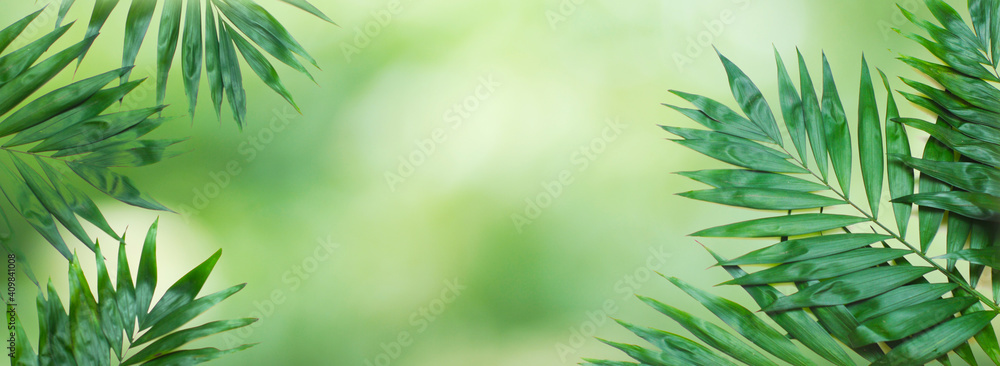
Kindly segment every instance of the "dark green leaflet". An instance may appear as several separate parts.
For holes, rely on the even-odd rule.
[[[177,330],[182,325],[243,287],[238,285],[222,291],[195,299],[220,256],[218,252],[179,280],[167,290],[163,299],[153,305],[151,313],[147,314],[144,308],[155,287],[156,267],[153,262],[157,224],[153,223],[143,247],[139,273],[134,288],[123,241],[119,244],[117,282],[117,288],[113,288],[99,243],[94,250],[97,267],[97,292],[91,289],[80,266],[79,258],[72,256],[69,265],[69,312],[64,308],[55,287],[49,282],[47,299],[40,294],[38,300],[41,340],[37,354],[33,352],[26,338],[21,342],[15,365],[109,365],[111,353],[121,360],[126,350],[122,349],[123,333],[130,341],[130,346],[156,340],[120,364],[127,365],[142,363],[164,365],[195,364],[245,349],[252,345],[244,345],[223,351],[215,349],[181,349],[188,342],[250,325],[258,319],[249,318],[215,321],[190,328]],[[136,317],[145,320],[147,331],[132,342]]]

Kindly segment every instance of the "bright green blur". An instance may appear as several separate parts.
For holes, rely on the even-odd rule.
[[[573,365],[583,357],[625,359],[593,337],[640,342],[605,316],[688,334],[631,296],[632,292],[654,297],[707,318],[712,315],[650,270],[680,277],[705,289],[729,278],[702,248],[686,233],[761,215],[754,212],[691,201],[674,195],[701,186],[671,172],[724,166],[674,144],[656,124],[695,125],[659,103],[686,105],[670,89],[707,95],[735,107],[712,44],[752,76],[778,112],[773,44],[792,68],[798,46],[819,81],[821,50],[829,57],[853,125],[862,51],[870,64],[892,75],[915,75],[893,57],[917,49],[889,28],[905,25],[890,1],[799,2],[742,0],[690,1],[486,0],[312,1],[340,25],[336,27],[278,1],[261,0],[319,62],[322,70],[311,68],[317,83],[280,64],[277,69],[303,112],[299,115],[244,66],[249,125],[241,134],[224,104],[221,125],[216,119],[204,81],[194,122],[188,116],[177,57],[169,86],[167,115],[181,116],[156,136],[189,136],[183,155],[160,164],[127,172],[147,191],[180,214],[150,212],[103,199],[100,203],[114,229],[127,232],[135,266],[143,234],[155,217],[160,216],[160,291],[221,246],[223,255],[205,293],[246,281],[249,287],[197,321],[252,316],[262,318],[240,342],[261,342],[253,349],[213,362],[217,365],[359,365],[440,366],[479,365]],[[76,75],[83,77],[119,67],[126,1],[114,13]],[[17,244],[30,250],[35,271],[65,291],[65,261],[17,216]],[[139,56],[133,78],[154,76],[155,21]],[[93,3],[79,0],[67,18],[80,20],[59,47],[81,38]],[[701,242],[731,257],[770,242],[707,240]],[[20,315],[34,326],[33,287],[27,280],[19,283]],[[5,25],[44,4],[7,4],[0,18]],[[125,102],[144,107],[153,103],[153,79]],[[749,305],[751,300],[737,288],[715,288],[711,291]],[[92,255],[77,243],[86,269],[93,270]],[[225,335],[195,346],[229,346]],[[901,101],[904,116],[919,113]],[[50,88],[74,77],[66,71]]]

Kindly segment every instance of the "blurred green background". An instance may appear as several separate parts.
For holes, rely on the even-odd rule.
[[[262,342],[256,348],[213,362],[219,365],[573,365],[582,357],[624,357],[592,338],[638,341],[605,316],[682,332],[679,327],[631,297],[632,292],[655,297],[703,316],[707,312],[651,271],[677,276],[706,288],[729,278],[721,269],[704,270],[714,261],[686,233],[760,214],[690,201],[673,194],[701,187],[671,172],[723,166],[670,142],[657,124],[694,125],[660,103],[685,104],[667,90],[676,89],[706,95],[735,107],[713,45],[744,69],[777,107],[773,46],[793,68],[796,46],[803,52],[815,77],[821,75],[821,51],[827,52],[848,112],[856,109],[861,54],[890,75],[915,75],[894,57],[900,52],[924,54],[889,28],[905,25],[892,1],[795,2],[750,0],[690,1],[510,0],[312,1],[341,26],[333,26],[281,2],[260,0],[321,63],[314,83],[284,66],[278,70],[303,111],[298,114],[246,69],[249,126],[240,134],[224,106],[222,123],[217,121],[204,91],[193,122],[188,117],[177,65],[170,81],[167,114],[182,116],[157,134],[162,137],[191,136],[182,146],[186,153],[163,163],[127,172],[147,191],[180,214],[155,213],[106,200],[100,203],[114,229],[127,232],[135,266],[142,237],[152,221],[160,216],[160,291],[220,247],[224,253],[205,293],[246,281],[250,286],[202,318],[262,317],[249,330],[197,343],[221,347],[236,342]],[[119,66],[127,1],[112,16],[75,77],[90,76]],[[65,261],[19,218],[15,218],[16,244],[27,250],[36,272],[65,289]],[[155,20],[132,77],[154,76]],[[93,2],[79,0],[67,18],[80,20],[60,46],[80,39]],[[0,17],[6,25],[45,4],[6,0]],[[743,253],[764,242],[731,242],[710,239],[702,242],[729,256]],[[28,41],[53,27],[55,4],[25,33]],[[124,103],[145,106],[153,104],[152,80]],[[19,286],[21,304],[33,304],[34,288],[26,279]],[[749,298],[738,289],[716,288],[712,291],[749,304]],[[18,307],[23,319],[36,319],[31,305]],[[66,71],[51,86],[74,79]],[[904,116],[920,113],[905,105]]]

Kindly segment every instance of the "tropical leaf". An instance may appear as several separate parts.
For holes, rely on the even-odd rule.
[[[995,173],[1000,165],[1000,110],[997,102],[1000,91],[994,84],[998,79],[996,67],[1000,61],[1000,3],[995,1],[970,0],[968,5],[972,28],[952,7],[940,0],[925,0],[926,4],[941,26],[918,19],[910,12],[902,10],[908,19],[930,35],[932,40],[919,42],[944,64],[905,55],[902,60],[929,77],[943,89],[912,81],[906,82],[917,94],[905,94],[911,101],[937,115],[937,124],[915,119],[895,119],[900,122],[923,131],[931,136],[922,159],[916,159],[907,154],[891,155],[892,159],[921,172],[920,190],[915,194],[894,195],[894,202],[920,204],[921,250],[926,253],[946,211],[948,215],[947,255],[941,258],[946,259],[950,271],[959,260],[969,262],[971,285],[978,285],[985,268],[993,267],[992,272],[997,274],[995,265],[984,264],[997,248],[995,230],[1000,210],[1000,181]],[[991,280],[994,304],[1000,299],[1000,281]],[[1000,362],[998,352],[987,352],[995,362]],[[967,255],[976,251],[985,255]]]
[[[1000,31],[994,26],[1000,3],[970,1],[970,8],[986,11],[973,17],[974,31],[950,6],[938,0],[925,1],[942,27],[919,19],[903,9],[905,16],[931,36],[908,35],[946,63],[941,65],[906,56],[901,60],[933,78],[944,90],[903,79],[920,94],[903,93],[907,99],[940,115],[937,124],[900,116],[887,76],[880,72],[886,95],[884,116],[879,110],[879,96],[866,59],[862,55],[856,131],[852,132],[831,65],[823,54],[822,96],[818,97],[801,53],[798,90],[776,51],[781,115],[795,151],[786,147],[766,100],[754,83],[729,59],[720,55],[731,89],[743,115],[713,99],[682,92],[672,92],[694,105],[694,109],[670,106],[709,130],[664,126],[683,145],[736,168],[681,173],[713,188],[679,194],[684,197],[741,208],[787,211],[787,215],[767,216],[698,231],[691,236],[719,238],[773,238],[779,241],[731,260],[712,254],[733,279],[721,285],[739,285],[752,295],[762,314],[669,277],[670,281],[708,308],[743,339],[722,327],[650,298],[639,298],[690,331],[704,346],[679,335],[622,323],[659,351],[607,341],[644,365],[673,365],[679,359],[698,364],[712,356],[749,365],[771,365],[779,359],[792,364],[811,364],[810,357],[797,347],[786,348],[781,332],[760,321],[763,313],[817,356],[838,365],[855,364],[845,351],[851,351],[875,365],[917,365],[936,360],[949,364],[949,352],[974,365],[976,361],[969,340],[973,339],[1000,366],[1000,345],[990,322],[1000,311],[996,300],[977,290],[956,268],[957,261],[969,262],[971,283],[986,281],[981,272],[998,265],[995,227],[1000,218],[1000,117],[1000,91],[990,83],[997,81],[992,50]],[[912,158],[906,127],[931,135],[922,158]],[[919,205],[920,243],[911,243],[904,237],[913,205]],[[945,219],[948,227],[944,256],[932,258],[926,254]],[[862,204],[849,196],[854,166],[859,166],[866,195]],[[892,204],[894,225],[881,221],[878,210],[882,204]],[[771,286],[780,283],[793,283],[797,291],[786,294]],[[828,180],[827,163],[831,161],[837,186]],[[588,360],[592,365],[617,364],[611,361]],[[745,269],[761,265],[774,265],[748,273]],[[882,199],[887,181],[890,199]],[[918,189],[914,169],[921,172]],[[911,264],[907,258],[919,259],[920,265]]]
[[[111,113],[105,112],[143,82],[135,80],[116,87],[107,84],[126,75],[131,68],[121,68],[78,80],[38,96],[34,94],[85,52],[93,37],[71,46],[43,59],[46,50],[73,25],[68,24],[19,49],[0,54],[0,149],[7,153],[0,154],[0,163],[3,179],[0,190],[17,212],[67,259],[74,257],[57,229],[62,226],[91,250],[97,249],[78,218],[83,218],[117,240],[121,238],[109,225],[92,199],[75,186],[85,182],[124,202],[152,209],[167,209],[134,187],[129,178],[112,171],[111,167],[149,165],[176,154],[172,146],[177,140],[146,140],[140,138],[161,125],[163,120],[149,118],[164,106]],[[29,16],[0,31],[0,40],[14,39],[38,13]]]
[[[148,231],[135,281],[130,271],[123,238],[112,229],[91,198],[75,186],[73,181],[81,181],[124,203],[155,210],[170,211],[113,168],[146,166],[177,154],[171,146],[183,140],[141,139],[170,119],[161,117],[171,65],[180,46],[184,83],[192,118],[195,110],[203,63],[210,83],[212,101],[219,116],[223,93],[227,96],[239,126],[245,125],[246,106],[238,55],[273,89],[294,106],[294,101],[261,49],[312,79],[300,59],[318,67],[316,62],[275,18],[251,0],[204,0],[204,9],[200,0],[164,0],[160,7],[155,0],[133,0],[128,9],[121,68],[52,88],[48,83],[76,59],[79,65],[119,0],[96,0],[84,40],[42,58],[74,24],[61,25],[75,0],[60,1],[55,30],[16,50],[6,49],[39,15],[40,10],[0,30],[0,151],[0,190],[16,211],[69,261],[68,310],[51,282],[37,298],[40,334],[37,354],[28,342],[19,342],[10,354],[12,365],[110,365],[112,353],[121,365],[196,365],[253,346],[245,345],[225,350],[213,348],[181,349],[184,345],[198,339],[251,325],[258,319],[218,321],[183,329],[188,322],[244,288],[245,283],[199,298],[203,285],[221,256],[220,250],[171,286],[154,302],[157,283],[156,222]],[[130,79],[130,73],[158,8],[156,106],[105,113],[117,101],[121,101],[144,81]],[[84,219],[119,241],[117,284],[113,284],[99,243],[88,236],[79,218]],[[58,231],[60,225],[96,254],[98,287],[92,290],[76,257]],[[331,23],[329,18],[306,0],[283,0]],[[27,339],[21,321],[15,317],[12,323],[19,339]],[[39,284],[25,262],[25,270],[35,285]],[[38,97],[34,94],[41,89],[52,90]],[[6,223],[7,217],[0,206],[0,216]],[[118,78],[119,86],[107,85]],[[8,251],[21,252],[2,244]]]
[[[251,318],[215,321],[184,329],[180,328],[219,302],[242,289],[245,284],[235,286],[214,294],[196,298],[221,253],[217,252],[204,263],[189,272],[168,289],[163,297],[148,312],[141,306],[132,306],[132,277],[122,241],[118,252],[117,287],[113,286],[99,244],[95,244],[98,284],[96,293],[89,286],[77,256],[73,256],[69,264],[69,308],[67,313],[54,286],[49,285],[47,297],[39,295],[38,302],[41,338],[37,354],[23,335],[23,326],[18,319],[16,329],[19,333],[18,351],[11,360],[12,365],[111,365],[110,354],[117,356],[116,365],[192,365],[202,363],[224,355],[248,348],[253,345],[244,345],[225,351],[214,349],[182,349],[186,344],[199,339],[251,325],[258,320]],[[143,256],[136,281],[143,294],[152,294],[156,285],[147,279],[156,276],[155,269],[149,261],[155,261],[156,223],[150,229],[143,247]],[[145,326],[140,329],[132,328],[137,321]],[[129,339],[128,344],[123,347],[123,339]],[[127,358],[122,358],[129,353],[135,353]]]
[[[251,0],[132,0],[128,10],[128,18],[123,49],[122,68],[132,67],[141,48],[157,8],[160,9],[157,34],[157,74],[156,79],[157,103],[162,104],[177,48],[181,49],[184,89],[188,98],[189,112],[193,119],[197,105],[198,85],[204,67],[212,91],[211,98],[218,112],[222,96],[218,91],[226,90],[233,116],[239,126],[243,127],[246,113],[246,103],[242,85],[242,75],[235,49],[239,48],[239,53],[262,81],[298,109],[271,63],[264,57],[266,53],[312,80],[312,76],[303,64],[302,60],[318,67],[317,63],[291,35],[285,27],[264,8]],[[97,34],[118,4],[119,0],[96,0],[87,33],[89,38]],[[332,24],[332,19],[306,0],[281,0]],[[68,1],[61,5],[67,10],[74,2]],[[121,78],[123,84],[129,80],[127,71]],[[222,35],[233,41],[219,42]],[[77,57],[82,60],[83,54]]]
[[[321,11],[317,8],[305,0],[280,0],[306,11],[311,13],[316,16],[332,24],[336,24],[332,20]]]

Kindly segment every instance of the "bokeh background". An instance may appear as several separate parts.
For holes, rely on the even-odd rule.
[[[671,172],[723,166],[671,142],[657,124],[694,125],[660,103],[683,104],[669,89],[704,94],[735,107],[713,45],[744,69],[776,105],[774,48],[793,69],[798,46],[818,81],[823,50],[827,53],[852,122],[862,53],[888,75],[915,75],[895,58],[900,52],[925,54],[890,29],[906,25],[891,1],[796,2],[752,0],[680,1],[540,0],[482,0],[312,1],[340,25],[336,27],[278,1],[260,0],[321,63],[314,82],[284,66],[278,70],[303,112],[298,114],[246,69],[249,124],[241,133],[225,108],[219,123],[204,92],[194,119],[188,118],[178,65],[170,81],[167,114],[182,116],[157,134],[164,137],[187,136],[182,155],[157,165],[127,171],[142,187],[179,214],[149,212],[109,200],[99,202],[115,230],[126,231],[135,266],[142,237],[155,218],[160,218],[160,291],[220,247],[224,253],[205,292],[244,282],[250,285],[201,319],[256,316],[262,319],[244,332],[198,342],[200,346],[232,346],[231,342],[261,342],[250,350],[215,361],[213,365],[573,365],[583,357],[623,358],[593,337],[639,342],[606,316],[681,332],[679,327],[632,297],[633,292],[655,297],[699,315],[711,315],[652,271],[680,277],[705,289],[728,278],[689,235],[696,230],[758,215],[752,212],[690,201],[673,194],[701,187]],[[119,5],[76,75],[64,72],[52,86],[119,66],[126,4]],[[65,261],[19,218],[14,218],[15,244],[25,249],[36,272],[65,289]],[[155,76],[155,20],[132,77]],[[77,40],[83,33],[93,2],[79,0],[66,19],[79,21],[61,46]],[[0,20],[5,25],[46,4],[5,0]],[[737,255],[765,242],[702,241],[726,255]],[[53,27],[56,4],[51,4],[25,38],[36,38]],[[151,80],[124,103],[143,107],[154,102]],[[22,304],[33,304],[34,285],[23,279],[18,292]],[[750,304],[740,289],[715,288],[711,291]],[[31,305],[18,307],[23,319],[36,319]],[[907,116],[921,114],[902,103]],[[912,0],[905,6],[927,14]]]

